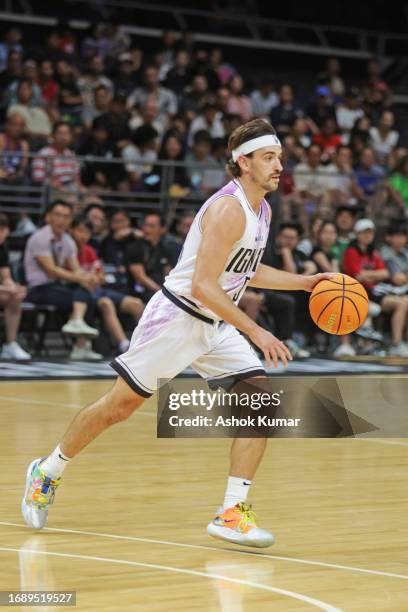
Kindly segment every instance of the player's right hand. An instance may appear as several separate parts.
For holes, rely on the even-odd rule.
[[[249,334],[250,340],[263,352],[267,366],[271,367],[273,362],[274,367],[278,368],[278,360],[280,359],[284,367],[288,366],[286,361],[294,359],[293,358],[289,350],[284,343],[274,336],[273,334],[259,326],[257,326],[254,331]]]

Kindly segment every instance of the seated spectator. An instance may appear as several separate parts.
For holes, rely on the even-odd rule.
[[[369,146],[370,133],[369,132],[371,123],[369,118],[367,116],[363,116],[363,117],[357,120],[354,125],[349,135],[348,143],[353,152],[353,154],[355,161],[358,161],[359,157],[364,149],[365,147]]]
[[[56,79],[59,87],[58,98],[59,119],[73,126],[80,126],[81,124],[84,100],[83,99],[78,85],[79,73],[78,69],[71,63],[65,60],[58,60],[56,67]]]
[[[203,108],[202,114],[197,115],[193,121],[191,122],[189,134],[189,146],[192,146],[194,135],[199,131],[206,131],[212,139],[217,138],[223,138],[225,134],[222,119],[221,113],[217,110],[217,106],[215,104],[207,103]]]
[[[189,177],[192,191],[199,196],[205,197],[214,192],[212,170],[217,167],[217,163],[211,154],[212,145],[210,136],[206,131],[200,130],[194,134],[192,150],[187,153],[185,159],[187,166],[187,173]]]
[[[317,272],[339,272],[339,261],[336,259],[332,249],[336,242],[337,238],[337,230],[335,224],[331,221],[323,221],[317,233],[317,244],[313,249],[311,253],[311,258],[317,266]]]
[[[337,232],[337,238],[331,250],[335,258],[338,262],[342,262],[344,252],[354,238],[354,233],[353,231],[358,212],[356,207],[345,205],[343,205],[336,208],[334,221]]]
[[[304,148],[308,148],[311,144],[312,140],[312,136],[313,130],[316,130],[316,126],[310,120],[302,118],[297,118],[294,122],[292,127],[290,133],[294,138],[297,145]]]
[[[288,84],[282,84],[279,89],[279,103],[271,110],[270,119],[272,124],[281,138],[289,132],[296,118],[303,117],[304,115],[303,111],[296,105],[294,98],[294,94],[292,86]]]
[[[337,105],[335,113],[336,113],[336,118],[337,124],[342,132],[349,133],[359,119],[364,116],[364,112],[361,106],[361,98],[358,89],[354,88],[350,88],[345,92],[344,101]]]
[[[220,87],[216,93],[215,100],[215,104],[218,109],[223,117],[231,115],[228,110],[229,106],[229,100],[231,96],[231,91],[226,87]],[[233,115],[240,119],[239,115]]]
[[[304,201],[311,201],[318,204],[327,189],[327,176],[325,168],[321,162],[322,150],[321,146],[313,143],[306,152],[306,160],[296,165],[294,169],[293,176],[296,189]]]
[[[17,360],[28,360],[32,356],[20,346],[17,341],[17,336],[21,318],[21,303],[24,299],[27,293],[26,288],[16,283],[11,276],[8,253],[5,243],[9,234],[9,222],[7,216],[0,212],[0,305],[4,312],[5,334],[5,340],[0,353],[0,359]]]
[[[388,110],[387,110],[382,113],[377,126],[371,127],[369,131],[370,135],[370,144],[381,162],[385,163],[387,157],[393,148],[397,146],[399,138],[398,132],[393,128],[395,121],[394,113]]]
[[[169,195],[176,197],[185,197],[189,192],[189,178],[187,175],[185,166],[181,165],[167,165],[165,170],[161,165],[156,165],[153,169],[150,177],[146,181],[153,190],[163,189],[162,180],[165,172],[167,181],[169,181]],[[175,162],[180,162],[184,160],[183,142],[178,130],[170,130],[164,138],[159,152],[158,161]]]
[[[307,113],[308,117],[315,123],[317,127],[322,129],[327,119],[336,120],[336,116],[335,109],[329,87],[326,85],[318,85],[315,91],[315,99],[309,107]]]
[[[51,133],[51,122],[46,112],[41,108],[33,103],[33,89],[31,83],[27,80],[21,79],[16,90],[16,103],[9,106],[7,110],[7,116],[19,114],[25,121],[27,135],[38,140],[45,140]]]
[[[354,230],[356,238],[345,251],[342,264],[343,272],[355,278],[365,286],[370,300],[380,304],[382,312],[391,312],[391,327],[392,345],[389,351],[390,356],[408,357],[408,349],[404,341],[404,332],[408,319],[408,300],[405,294],[401,295],[401,288],[386,282],[390,278],[390,274],[374,245],[374,234],[375,226],[373,221],[369,219],[360,219],[355,225]]]
[[[308,225],[308,236],[303,238],[297,245],[297,249],[303,252],[309,259],[313,250],[317,245],[318,243],[318,236],[320,229],[324,223],[324,219],[318,214],[310,216],[310,221]]]
[[[103,85],[100,85],[93,90],[92,95],[93,101],[91,105],[86,104],[83,106],[82,117],[82,123],[87,130],[91,127],[93,121],[100,116],[109,112],[112,98],[111,93],[107,87]]]
[[[119,94],[115,94],[114,98],[111,101],[108,112],[104,113],[98,118],[100,122],[104,124],[111,135],[114,144],[120,149],[127,145],[130,137],[129,121],[131,117],[130,113],[126,108],[126,98]]]
[[[64,122],[58,122],[53,126],[52,137],[52,144],[41,149],[35,158],[32,165],[32,173],[34,182],[39,183],[46,183],[52,188],[58,190],[77,191],[84,190],[80,180],[80,166],[75,154],[70,147],[72,143],[72,131],[70,125]]]
[[[229,82],[232,77],[236,72],[235,67],[229,63],[223,61],[223,57],[221,48],[215,47],[210,51],[208,64],[210,69],[215,72],[219,80],[220,84],[225,84]]]
[[[174,223],[174,231],[163,236],[164,243],[169,253],[169,262],[171,267],[175,266],[178,260],[185,240],[195,217],[195,213],[192,211],[187,211],[180,216]]]
[[[44,101],[46,105],[57,105],[59,88],[58,84],[54,77],[55,75],[54,67],[52,62],[48,60],[43,60],[40,65],[39,81],[38,82],[41,89],[41,94]]]
[[[18,27],[13,27],[8,29],[5,33],[4,38],[4,42],[0,42],[0,72],[1,72],[7,69],[7,63],[10,53],[15,52],[21,54],[23,53],[22,36],[22,31]]]
[[[404,155],[400,160],[398,164],[394,173],[390,176],[389,181],[391,187],[400,195],[400,199],[404,206],[406,211],[408,210],[408,155]]]
[[[231,94],[228,103],[228,112],[231,114],[235,114],[240,116],[243,122],[249,121],[252,118],[253,114],[251,99],[243,93],[244,87],[244,82],[242,76],[236,73],[231,79],[229,83],[229,87]]]
[[[167,115],[160,115],[159,112],[157,103],[154,97],[145,99],[147,100],[138,109],[133,109],[133,113],[128,124],[130,129],[133,131],[142,126],[149,125],[153,127],[157,132],[158,136],[162,137],[164,132],[168,125],[168,119]]]
[[[325,167],[325,171],[327,174],[327,190],[333,204],[356,204],[358,200],[362,198],[362,191],[358,186],[352,170],[352,153],[350,147],[343,145],[339,145],[333,157],[333,162]]]
[[[115,96],[118,96],[126,100],[133,90],[139,86],[140,86],[140,70],[142,59],[142,51],[138,49],[134,49],[133,52],[125,52],[119,55],[116,75],[113,79]]]
[[[24,263],[25,275],[29,289],[26,299],[37,304],[50,304],[56,306],[60,312],[69,316],[69,320],[62,328],[62,332],[78,338],[71,354],[72,359],[100,360],[102,356],[92,350],[86,338],[98,336],[98,330],[85,323],[85,315],[92,316],[93,304],[91,292],[96,286],[92,275],[82,270],[78,262],[76,246],[67,231],[70,226],[72,218],[72,206],[62,200],[54,200],[47,209],[45,219],[47,224],[33,233],[27,241],[24,257]]]
[[[190,84],[192,77],[192,71],[190,67],[190,57],[187,51],[180,49],[175,56],[174,65],[167,73],[166,78],[164,83],[167,88],[179,95],[181,95],[185,88]]]
[[[186,88],[180,100],[180,110],[187,114],[188,120],[192,120],[195,116],[201,112],[204,106],[209,100],[209,91],[208,82],[205,76],[201,74],[196,74],[191,81],[191,85]]]
[[[95,250],[88,244],[92,234],[92,225],[81,215],[74,218],[71,228],[71,235],[76,244],[78,261],[82,269],[95,277],[96,286],[91,292],[92,297],[95,302],[97,310],[101,313],[105,326],[115,343],[119,352],[122,353],[128,350],[130,343],[119,320],[117,312],[132,315],[136,324],[142,314],[144,306],[138,298],[132,297],[109,288],[105,283],[102,263],[98,259]]]
[[[142,228],[143,234],[143,238],[137,240],[130,244],[126,248],[126,263],[129,276],[130,289],[132,294],[142,299],[143,303],[147,303],[154,294],[161,289],[163,283],[166,275],[170,272],[171,267],[170,262],[170,254],[163,240],[165,229],[164,221],[158,213],[152,213],[145,216]]]
[[[275,90],[273,81],[269,79],[264,79],[260,84],[259,88],[251,92],[250,98],[252,107],[253,117],[259,117],[268,118],[273,108],[277,106],[279,102],[278,96]]]
[[[316,273],[317,266],[305,253],[299,250],[298,247],[302,234],[302,230],[301,226],[295,223],[285,223],[280,225],[276,241],[276,247],[272,256],[271,265],[284,271],[296,274],[306,274],[308,275]]]
[[[380,252],[381,257],[385,264],[389,272],[392,284],[398,287],[406,287],[405,295],[408,295],[408,230],[403,221],[401,223],[392,225],[387,228],[385,236],[385,244],[381,247]]]
[[[43,100],[40,87],[38,84],[39,77],[38,72],[38,67],[36,61],[28,59],[23,64],[21,77],[13,81],[9,86],[5,94],[7,102],[11,106],[18,103],[18,89],[22,79],[28,83],[31,87],[32,92],[31,101],[31,106],[41,107],[43,104]]]
[[[384,179],[385,173],[382,167],[376,163],[376,159],[374,151],[371,147],[365,147],[362,151],[359,157],[359,162],[354,171],[358,187],[362,190],[363,197],[367,200],[375,194],[380,184]]]
[[[110,281],[111,287],[119,291],[126,293],[128,292],[128,281],[125,258],[125,253],[127,246],[142,235],[140,231],[132,227],[131,219],[126,211],[116,209],[111,214],[109,221],[109,233],[102,241],[100,245],[99,257],[102,259],[106,269],[108,269],[112,277]]]
[[[157,159],[158,139],[158,134],[153,126],[146,124],[136,129],[131,135],[132,143],[124,147],[121,154],[125,162],[125,166],[131,189],[144,189],[144,176],[151,173],[153,166]]]
[[[0,134],[0,182],[11,184],[18,184],[24,181],[26,172],[28,165],[28,159],[29,147],[28,142],[24,139],[25,127],[26,127],[24,118],[16,112],[8,116],[3,133]]]
[[[174,115],[177,111],[178,105],[176,96],[172,91],[160,85],[158,69],[153,65],[145,67],[143,74],[143,86],[136,88],[129,96],[127,102],[129,108],[136,106],[140,107],[145,103],[148,98],[152,98],[156,101],[158,108],[159,116]]]
[[[108,233],[108,223],[105,211],[102,205],[102,201],[97,198],[93,198],[92,200],[85,203],[84,214],[88,223],[91,225],[91,237],[88,243],[95,251],[99,257],[99,254],[102,241],[104,240]]]
[[[8,56],[6,69],[0,72],[0,107],[2,108],[7,107],[10,101],[7,95],[8,87],[14,82],[18,82],[22,77],[22,54],[17,51],[11,51]]]
[[[86,139],[78,149],[78,155],[102,158],[106,160],[88,161],[83,165],[81,176],[83,184],[87,187],[94,187],[97,189],[113,189],[116,185],[125,175],[121,164],[113,164],[109,162],[117,156],[117,150],[104,121],[98,117],[93,122],[91,130]]]
[[[83,101],[84,106],[88,108],[92,112],[96,105],[95,90],[102,86],[104,87],[108,96],[112,98],[113,92],[113,84],[110,78],[104,73],[106,72],[104,59],[100,55],[96,55],[89,60],[86,71],[78,80],[78,88]]]
[[[323,150],[322,158],[324,162],[331,159],[335,153],[337,149],[342,143],[342,138],[337,132],[337,125],[335,119],[331,117],[327,117],[322,122],[321,131],[313,136],[313,143],[321,146]]]
[[[327,61],[325,70],[318,75],[317,80],[320,84],[325,84],[329,86],[331,94],[336,98],[340,98],[344,95],[345,87],[344,80],[341,75],[341,66],[338,58],[332,57],[327,60]]]

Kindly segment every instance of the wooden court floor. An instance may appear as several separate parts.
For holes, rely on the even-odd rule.
[[[229,440],[156,440],[155,401],[150,399],[130,420],[108,430],[73,461],[67,469],[46,529],[39,533],[24,527],[19,508],[27,464],[33,458],[50,452],[79,407],[100,395],[112,382],[101,381],[37,382],[0,382],[1,450],[0,545],[0,590],[76,590],[77,611],[209,611],[232,612],[335,610],[370,612],[388,610],[395,612],[408,611],[408,440],[272,440],[250,496],[263,526],[270,528],[278,539],[274,547],[260,551],[234,547],[207,537],[205,527],[222,498],[228,463]],[[59,608],[27,607],[23,610],[54,610]]]

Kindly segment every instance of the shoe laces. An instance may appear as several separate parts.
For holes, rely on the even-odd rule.
[[[252,505],[248,504],[242,502],[237,504],[235,508],[237,513],[241,516],[240,524],[245,526],[250,525],[256,527],[256,515],[254,511],[252,511]]]

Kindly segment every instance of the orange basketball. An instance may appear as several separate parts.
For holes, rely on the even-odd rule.
[[[333,279],[327,280],[323,280],[316,284],[310,296],[309,303],[309,309],[312,319],[319,328],[328,333],[338,335],[343,335],[351,333],[360,327],[366,318],[368,311],[368,296],[364,287],[355,279],[349,276],[342,274],[337,274]]]

